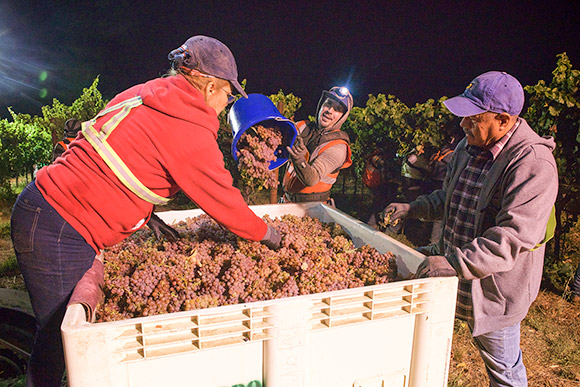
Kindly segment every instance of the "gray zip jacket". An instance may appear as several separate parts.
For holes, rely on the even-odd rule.
[[[530,128],[526,121],[520,118],[520,124],[485,176],[475,221],[475,239],[470,243],[454,248],[454,254],[446,257],[460,277],[472,281],[472,294],[474,322],[472,335],[476,336],[516,324],[525,318],[530,306],[537,296],[542,278],[545,244],[534,250],[539,242],[543,240],[549,216],[558,192],[558,177],[556,164],[552,152],[556,145],[552,137],[541,137]],[[443,219],[443,228],[447,219],[449,203],[459,177],[470,157],[466,150],[467,140],[463,139],[458,145],[448,166],[443,188],[421,197],[410,204],[414,217],[430,220]],[[431,247],[429,255],[440,255],[443,250],[443,232],[439,243]]]

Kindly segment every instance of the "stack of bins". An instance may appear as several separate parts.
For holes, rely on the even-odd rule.
[[[92,324],[86,321],[82,305],[73,305],[68,308],[61,328],[65,352],[69,386],[246,386],[291,387],[352,386],[358,387],[391,386],[447,386],[457,286],[457,277],[410,280],[324,293],[109,322]],[[415,271],[424,256],[412,249],[338,210],[320,203],[251,206],[258,216],[268,215],[275,217],[287,214],[316,217],[322,221],[338,223],[349,233],[357,248],[368,243],[382,253],[389,251],[396,256],[399,273],[406,277]],[[157,213],[165,222],[172,223],[202,214],[201,209]]]

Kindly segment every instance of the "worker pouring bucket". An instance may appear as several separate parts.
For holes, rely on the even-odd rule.
[[[248,129],[255,125],[259,124],[266,127],[279,129],[282,135],[282,144],[274,151],[277,158],[270,163],[269,169],[273,170],[283,165],[288,159],[289,155],[286,147],[293,145],[297,135],[297,131],[293,122],[282,115],[274,104],[267,96],[260,94],[249,94],[247,98],[241,98],[236,101],[231,108],[228,116],[228,120],[232,128],[233,138],[231,149],[232,154],[236,162],[238,161],[237,152],[238,154],[237,144],[243,134]]]

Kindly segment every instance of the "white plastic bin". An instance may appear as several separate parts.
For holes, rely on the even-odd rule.
[[[72,387],[89,386],[214,386],[321,387],[446,386],[451,346],[457,286],[457,277],[411,280],[310,295],[94,324],[87,323],[82,305],[72,305],[68,309],[61,327],[69,382]],[[395,254],[400,274],[405,276],[414,271],[424,256],[338,210],[318,203],[252,206],[258,217],[268,213],[272,218],[285,214],[306,215],[342,225],[358,247],[368,243],[381,252],[391,251]],[[202,214],[201,210],[158,212],[163,220],[169,223]]]

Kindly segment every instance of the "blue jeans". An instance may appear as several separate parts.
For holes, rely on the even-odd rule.
[[[522,358],[522,353],[520,347],[520,323],[495,331],[474,337],[474,341],[485,364],[486,369],[490,382],[490,386],[515,386],[513,387],[527,386],[527,376],[525,367]]]
[[[577,269],[572,281],[569,286],[570,286],[570,291],[575,294],[575,295],[580,296],[580,261],[577,268]]]
[[[18,262],[29,294],[36,319],[36,335],[28,365],[26,381],[28,387],[37,386],[60,386],[65,367],[60,328],[68,301],[76,284],[91,266],[95,256],[95,251],[55,210],[44,198],[33,181],[24,190],[18,197],[11,214],[11,235]]]

